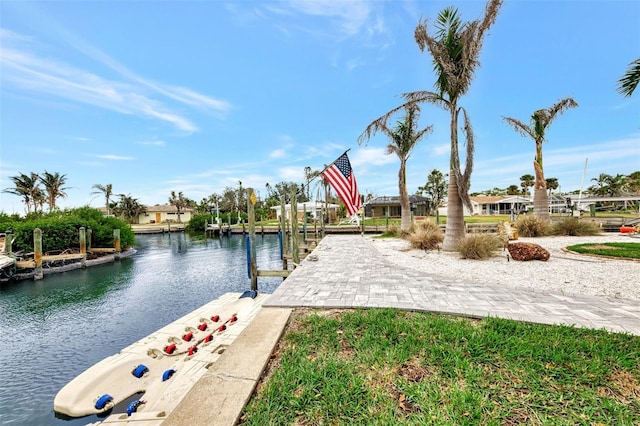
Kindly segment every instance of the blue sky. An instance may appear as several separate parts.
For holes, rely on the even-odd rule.
[[[173,190],[197,201],[241,183],[265,195],[265,184],[286,181],[303,182],[304,168],[322,169],[347,149],[362,193],[397,195],[398,158],[384,154],[388,141],[381,133],[361,147],[356,140],[370,122],[400,103],[400,93],[433,89],[434,78],[430,54],[421,53],[412,35],[420,18],[435,19],[440,9],[455,5],[465,21],[481,18],[485,1],[240,1],[4,1],[0,2],[0,191],[13,186],[9,177],[32,172],[58,172],[67,175],[68,197],[57,202],[62,207],[101,206],[104,199],[91,194],[93,184],[112,184],[115,193],[129,194],[147,205],[164,204]],[[640,169],[640,91],[627,99],[616,93],[616,83],[634,59],[640,57],[640,5],[639,1],[506,1],[483,46],[480,66],[468,94],[459,102],[469,113],[475,131],[476,151],[471,192],[518,184],[521,175],[533,173],[534,144],[501,121],[504,115],[528,122],[532,112],[570,96],[580,105],[557,118],[548,130],[544,153],[546,177],[557,177],[563,191],[579,190],[587,157],[586,188],[599,173],[627,174]],[[430,170],[449,171],[449,114],[429,104],[422,107],[421,128],[432,124],[435,131],[418,144],[408,162],[407,180],[410,193],[425,183]],[[24,213],[24,207],[19,197],[0,192],[0,211]]]

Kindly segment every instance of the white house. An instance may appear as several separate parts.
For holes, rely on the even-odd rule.
[[[330,218],[336,218],[339,205],[330,203],[326,204],[321,201],[311,201],[307,202],[297,203],[297,214],[298,220],[303,220],[306,211],[307,216],[315,220],[320,218],[325,208],[328,208]],[[291,204],[285,204],[285,216],[286,220],[291,220]],[[281,216],[281,205],[271,207],[276,213],[277,219],[280,220]]]
[[[471,212],[464,206],[464,216],[481,215],[491,215],[498,214],[503,215],[522,213],[532,206],[532,201],[528,198],[517,195],[509,196],[471,196],[470,198],[473,209]],[[438,208],[439,215],[447,215],[447,202]]]
[[[150,224],[171,222],[174,223],[178,222],[177,207],[170,205],[156,205],[154,206],[146,206],[147,212],[144,214],[139,215],[138,222],[140,224]],[[192,217],[192,209],[186,208],[181,210],[180,217],[180,222],[185,223],[189,221]]]

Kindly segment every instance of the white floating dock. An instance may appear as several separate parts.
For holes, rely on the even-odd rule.
[[[241,293],[228,293],[220,297],[96,364],[78,376],[59,391],[54,400],[54,411],[72,417],[81,417],[94,414],[108,416],[102,421],[94,424],[126,424],[130,422],[144,422],[161,423],[181,401],[193,386],[256,316],[268,294],[240,298]],[[123,401],[131,402],[125,407]],[[130,404],[137,400],[135,407]]]

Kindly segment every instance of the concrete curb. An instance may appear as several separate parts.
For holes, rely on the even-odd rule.
[[[209,367],[209,371],[195,384],[182,401],[170,414],[164,422],[163,426],[201,425],[232,426],[236,424],[245,405],[251,397],[254,390],[289,319],[292,309],[286,308],[262,308],[249,325],[227,349],[218,360]]]

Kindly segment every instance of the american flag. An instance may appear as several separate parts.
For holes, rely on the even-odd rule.
[[[345,205],[350,216],[353,215],[359,211],[361,207],[361,201],[357,186],[356,180],[346,152],[345,152],[326,169],[322,173],[323,177],[328,181]]]

